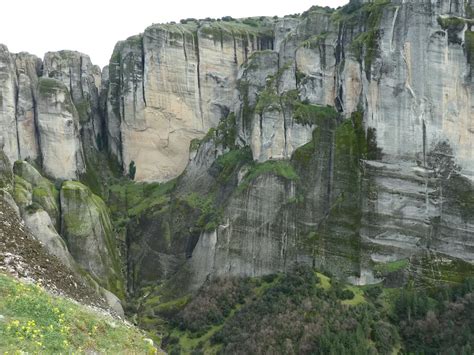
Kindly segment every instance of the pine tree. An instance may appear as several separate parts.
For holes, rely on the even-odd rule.
[[[129,171],[128,175],[131,180],[134,180],[136,172],[136,166],[134,161],[132,160],[129,165]]]

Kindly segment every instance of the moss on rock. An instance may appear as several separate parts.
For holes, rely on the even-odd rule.
[[[108,209],[102,199],[91,192],[88,187],[79,182],[67,181],[62,184],[61,193],[62,225],[62,233],[68,245],[69,250],[77,262],[96,279],[99,284],[116,294],[120,298],[124,298],[124,289],[122,271],[117,244]]]
[[[301,124],[306,125],[319,125],[322,120],[336,120],[340,118],[340,114],[336,111],[334,107],[328,106],[321,106],[306,104],[297,101],[294,103],[293,114],[295,121]]]
[[[16,176],[27,182],[31,187],[31,195],[32,193],[31,203],[35,204],[45,210],[48,214],[56,227],[59,227],[60,212],[59,211],[59,192],[53,183],[41,175],[32,165],[25,161],[17,161],[14,165],[13,169]]]
[[[438,17],[437,21],[440,26],[448,33],[448,39],[450,43],[455,44],[462,44],[462,40],[459,36],[459,33],[465,28],[466,24],[466,20],[456,17]]]
[[[357,4],[354,11],[349,11],[351,6],[348,6],[336,13],[337,19],[343,23],[350,26],[354,26],[360,23],[366,23],[365,30],[357,35],[352,42],[352,50],[354,54],[359,61],[364,64],[367,79],[371,79],[371,68],[379,49],[378,41],[380,36],[380,25],[384,9],[391,2],[388,0],[375,0],[375,1],[365,4],[359,8]]]
[[[6,189],[7,191],[11,191],[13,187],[13,177],[12,168],[9,160],[5,153],[0,148],[0,188],[2,189]]]
[[[239,191],[242,191],[248,188],[253,181],[262,175],[269,174],[282,178],[288,181],[296,181],[300,178],[290,161],[284,160],[270,160],[263,163],[258,163],[252,165],[240,184],[238,188]]]
[[[31,184],[27,182],[27,181],[20,177],[15,175],[14,180],[14,193],[13,197],[20,208],[25,208],[31,204],[32,200],[32,188]]]

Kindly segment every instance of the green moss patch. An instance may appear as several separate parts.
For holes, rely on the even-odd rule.
[[[352,50],[354,54],[359,61],[364,63],[367,79],[370,80],[371,76],[371,68],[379,49],[378,42],[380,35],[380,25],[384,9],[391,2],[387,0],[375,0],[351,11],[348,11],[350,6],[338,12],[336,16],[338,20],[350,26],[354,26],[361,22],[366,24],[365,31],[362,32],[355,37],[352,43]]]
[[[469,30],[465,32],[465,47],[466,49],[468,62],[470,66],[470,74],[472,78],[474,75],[474,32],[473,32]]]
[[[284,179],[288,181],[295,181],[299,179],[299,176],[290,162],[285,160],[272,160],[262,163],[257,163],[252,165],[239,186],[238,190],[242,191],[248,188],[252,182],[260,176],[267,174],[277,176]]]
[[[199,211],[199,216],[196,222],[196,229],[204,231],[212,231],[216,229],[220,223],[222,218],[222,211],[216,207],[213,195],[205,197],[197,193],[192,193],[185,197],[184,196],[184,201],[186,201],[189,206]]]
[[[30,204],[32,195],[32,188],[31,184],[27,182],[27,181],[16,175],[14,177],[14,192],[13,197],[17,204],[20,206],[26,207]]]
[[[232,150],[220,156],[216,159],[215,164],[219,171],[219,174],[217,178],[220,183],[224,183],[228,182],[238,168],[243,165],[252,163],[253,159],[251,149],[248,147],[244,147],[244,148]]]
[[[461,31],[465,28],[466,24],[466,20],[461,18],[453,17],[438,17],[437,21],[440,26],[448,33],[448,39],[450,43],[455,44],[462,44],[462,40],[459,35]]]
[[[78,113],[81,124],[82,123],[88,122],[90,117],[91,109],[90,105],[90,101],[86,99],[82,101],[75,104],[76,109]]]
[[[116,215],[121,214],[125,211],[125,217],[133,218],[139,216],[151,208],[164,205],[170,201],[169,193],[172,192],[177,182],[173,180],[166,183],[153,183],[149,184],[145,183],[139,183],[128,181],[117,182],[110,186],[110,199],[112,212]]]
[[[374,271],[376,271],[384,274],[386,273],[390,273],[405,269],[409,266],[409,260],[407,259],[403,259],[399,260],[385,263],[379,263],[374,266]]]
[[[49,78],[40,78],[38,82],[38,89],[41,94],[48,95],[56,94],[59,91],[66,91],[66,89],[64,85],[59,81],[55,79]]]
[[[7,189],[8,192],[10,192],[13,186],[13,174],[11,170],[11,165],[9,160],[5,153],[1,149],[0,151],[0,189]]]
[[[340,118],[340,114],[336,111],[334,107],[328,106],[322,106],[307,104],[300,102],[295,102],[293,107],[294,111],[293,116],[296,121],[297,122],[304,125],[319,125],[322,121],[327,120],[337,120]]]

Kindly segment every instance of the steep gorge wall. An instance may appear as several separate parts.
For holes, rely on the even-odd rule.
[[[259,28],[223,22],[202,24],[192,21],[186,24],[154,25],[146,29],[144,33],[117,44],[108,69],[110,80],[107,105],[107,121],[110,148],[127,172],[130,163],[134,161],[137,167],[137,180],[165,181],[177,177],[187,165],[190,140],[202,137],[234,108],[236,100],[237,77],[239,68],[253,51],[272,48],[273,42],[270,27]]]
[[[238,78],[238,100],[235,109],[235,147],[227,142],[227,131],[218,129],[212,144],[207,137],[201,144],[178,183],[177,194],[179,199],[191,191],[214,196],[221,217],[217,228],[203,231],[197,243],[194,234],[179,249],[180,255],[165,252],[159,259],[175,270],[190,269],[192,283],[198,285],[206,279],[219,275],[245,275],[256,276],[285,269],[295,261],[308,262],[343,276],[354,275],[353,282],[374,282],[373,265],[412,257],[423,252],[437,253],[473,262],[473,227],[472,144],[472,21],[468,5],[461,1],[443,1],[385,2],[379,1],[361,6],[356,2],[337,12],[316,8],[297,18],[284,18],[275,24],[274,50],[255,52],[241,68]],[[219,167],[250,146],[253,159],[268,171],[255,177],[252,165],[244,161],[223,188]],[[144,244],[176,232],[162,229],[159,223],[144,217],[143,231],[133,235]],[[297,177],[269,167],[265,162],[290,160]],[[139,255],[164,252],[153,248],[149,251],[132,253],[132,260]],[[191,246],[193,256],[187,263],[183,260]],[[326,105],[334,106],[340,114],[328,111]]]
[[[43,61],[29,54],[10,54],[4,45],[0,49],[0,137],[10,160],[35,159],[45,174],[56,179],[91,179],[96,190],[109,189],[94,173],[106,169],[105,151],[110,152],[109,160],[117,160],[124,174],[133,163],[137,167],[135,180],[164,182],[176,178],[175,187],[163,202],[154,202],[140,215],[126,215],[126,230],[132,283],[166,278],[188,267],[194,271],[193,285],[215,275],[259,275],[285,269],[296,260],[328,268],[342,275],[369,276],[374,263],[400,260],[426,249],[473,262],[472,182],[474,173],[473,82],[473,3],[460,0],[354,1],[338,11],[314,7],[300,16],[218,21],[185,21],[181,24],[150,25],[142,34],[117,43],[109,65],[101,72],[86,55],[68,51],[47,53]]]

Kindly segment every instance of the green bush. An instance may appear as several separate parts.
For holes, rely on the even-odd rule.
[[[340,118],[340,114],[336,111],[334,107],[328,106],[320,106],[307,104],[296,102],[294,108],[293,116],[296,122],[305,125],[319,125],[325,120],[337,120]]]
[[[128,175],[131,181],[135,179],[136,171],[136,166],[134,161],[132,160],[129,165],[129,170]]]

